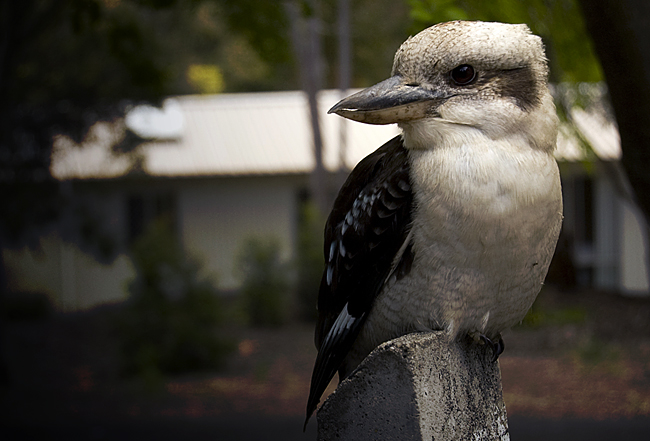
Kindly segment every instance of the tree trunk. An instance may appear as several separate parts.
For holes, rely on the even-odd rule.
[[[347,96],[351,81],[351,47],[350,24],[350,13],[349,0],[338,0],[338,28],[339,88],[341,95],[341,100]],[[347,176],[349,172],[346,165],[347,143],[347,124],[348,120],[344,118],[339,118],[339,168],[338,172],[340,180],[337,184],[342,184]]]
[[[592,38],[604,72],[620,135],[622,154],[622,164],[634,193],[637,203],[644,215],[646,222],[646,230],[650,225],[650,155],[650,3],[646,0],[580,0],[587,28]],[[650,259],[646,256],[647,271],[650,275]]]
[[[604,71],[611,101],[618,125],[621,140],[622,154],[622,163],[641,209],[645,215],[646,221],[650,221],[650,174],[647,169],[650,164],[650,3],[646,0],[580,0],[587,26],[593,40]]]
[[[315,165],[311,175],[311,195],[322,214],[326,213],[329,209],[327,176],[323,161],[323,144],[318,111],[317,94],[322,85],[321,28],[321,24],[318,12],[318,4],[316,0],[310,2],[312,9],[312,16],[305,18],[301,14],[297,1],[286,1],[284,6],[291,23],[292,42],[298,61],[303,90],[307,96],[310,114],[310,121],[312,129]]]

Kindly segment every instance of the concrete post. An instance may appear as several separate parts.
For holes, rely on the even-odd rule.
[[[339,385],[337,389],[324,403],[318,413],[318,440],[424,440],[428,441],[459,440],[509,440],[507,416],[502,394],[499,365],[492,361],[492,350],[485,346],[467,340],[450,344],[442,332],[412,334],[387,342],[375,349],[351,375]]]

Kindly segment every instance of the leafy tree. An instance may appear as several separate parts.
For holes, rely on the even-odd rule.
[[[163,44],[164,27],[160,23],[175,21],[179,15],[173,13],[185,5],[194,5],[193,0],[22,0],[0,2],[0,249],[34,242],[38,229],[60,219],[63,212],[75,215],[69,205],[74,197],[69,183],[61,183],[51,177],[49,169],[53,138],[57,135],[66,135],[78,142],[83,140],[92,125],[101,120],[111,121],[121,116],[129,103],[144,101],[156,102],[169,93],[183,90],[178,86],[179,68],[173,64],[172,48]],[[0,252],[0,307],[7,288],[5,266]]]
[[[0,248],[36,243],[37,233],[43,226],[61,220],[61,213],[74,211],[75,199],[71,185],[54,180],[49,172],[53,138],[62,134],[79,143],[88,135],[90,127],[99,121],[113,121],[123,116],[124,110],[134,103],[145,102],[158,103],[163,97],[173,94],[244,90],[271,85],[264,81],[268,67],[241,36],[232,34],[222,16],[221,0],[23,0],[19,2],[5,1],[0,6]],[[0,261],[0,292],[6,291],[6,278]]]
[[[594,41],[597,52],[602,64],[621,139],[622,162],[639,205],[645,216],[647,226],[650,225],[650,175],[648,171],[650,163],[650,3],[644,0],[580,0],[589,31]],[[650,267],[650,258],[647,263]]]
[[[601,81],[602,72],[591,41],[587,32],[580,8],[576,0],[496,0],[488,2],[477,0],[409,0],[411,15],[414,20],[414,32],[438,22],[461,19],[466,20],[496,21],[510,23],[526,23],[534,33],[540,35],[544,41],[551,66],[551,82]]]
[[[390,0],[357,0],[351,2],[351,32],[353,45],[352,56],[354,69],[352,87],[364,87],[384,79],[390,72],[394,53],[408,34],[410,23],[408,3]],[[213,0],[222,5],[224,15],[229,27],[243,37],[249,45],[267,65],[273,76],[284,78],[284,84],[277,83],[275,88],[288,89],[300,88],[291,41],[291,24],[283,2],[270,2],[266,0]],[[315,1],[299,0],[298,5],[305,16],[311,16],[314,5],[318,7],[322,45],[322,53],[325,68],[323,87],[334,88],[338,86],[337,13],[338,0],[323,0]]]
[[[109,2],[94,0],[27,0],[19,2],[2,2],[2,39],[0,54],[0,192],[2,196],[0,218],[0,242],[6,246],[18,242],[36,226],[55,219],[61,204],[59,184],[51,178],[49,170],[52,141],[55,135],[64,134],[80,142],[92,124],[102,119],[112,119],[122,114],[126,99],[155,101],[166,93],[170,76],[159,46],[147,24],[140,21],[138,11],[166,6],[169,1]]]

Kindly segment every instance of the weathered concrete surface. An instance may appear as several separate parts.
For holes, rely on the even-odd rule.
[[[318,413],[318,440],[421,440],[432,441],[455,440],[509,440],[507,417],[502,395],[499,364],[491,361],[492,351],[487,347],[467,340],[450,344],[441,332],[412,334],[387,342],[375,349],[324,403]]]

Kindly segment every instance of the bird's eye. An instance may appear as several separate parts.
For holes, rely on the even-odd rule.
[[[473,67],[467,64],[463,64],[455,68],[451,72],[451,77],[454,82],[459,85],[467,85],[473,82],[476,77],[476,73]]]

